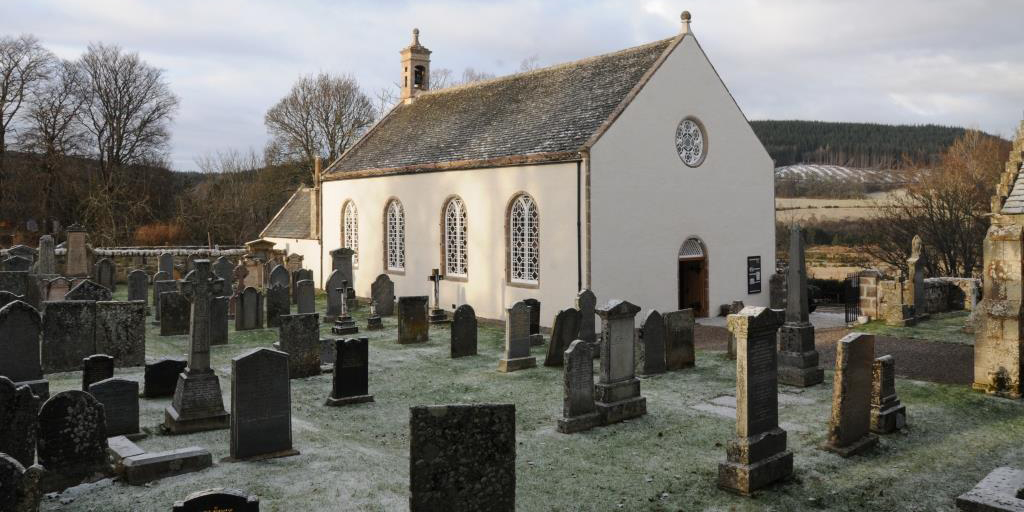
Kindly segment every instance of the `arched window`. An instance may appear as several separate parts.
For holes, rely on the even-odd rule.
[[[529,195],[523,194],[514,198],[509,211],[509,237],[510,277],[512,282],[534,284],[539,281],[539,216],[534,200]]]
[[[445,264],[445,274],[458,277],[467,277],[468,273],[467,242],[466,210],[461,198],[456,197],[449,200],[444,211],[444,232],[443,237]]]
[[[358,212],[354,201],[350,200],[345,203],[342,215],[342,236],[343,246],[353,250],[352,262],[354,267],[358,267],[359,259],[358,224]]]
[[[405,245],[404,241],[405,231],[405,225],[404,212],[401,203],[396,199],[390,201],[386,208],[386,264],[388,270],[399,271],[404,271],[405,267]]]

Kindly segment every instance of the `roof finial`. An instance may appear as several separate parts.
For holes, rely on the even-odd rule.
[[[412,46],[417,46],[420,44],[419,41],[419,30],[418,28],[414,28],[412,34],[413,32],[413,39]]]
[[[681,14],[680,18],[682,22],[682,28],[681,32],[685,34],[690,32],[691,13],[685,9]]]

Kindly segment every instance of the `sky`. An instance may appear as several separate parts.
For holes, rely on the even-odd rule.
[[[0,35],[33,34],[61,58],[77,58],[92,41],[117,44],[162,70],[181,103],[173,122],[170,161],[175,170],[195,170],[197,157],[224,150],[261,151],[268,139],[262,116],[301,75],[322,72],[353,75],[369,96],[399,81],[399,51],[410,42],[412,28],[419,27],[421,43],[432,50],[431,66],[460,72],[467,67],[500,75],[516,72],[523,60],[532,57],[545,66],[609,52],[675,35],[680,30],[679,15],[684,8],[692,12],[692,31],[749,119],[800,119],[911,124],[932,123],[974,127],[1009,138],[1024,115],[1024,43],[1024,0],[748,0],[554,1],[506,0],[499,2],[456,0],[421,1],[215,0],[0,0]]]

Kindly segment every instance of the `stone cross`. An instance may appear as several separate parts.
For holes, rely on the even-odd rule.
[[[804,242],[799,224],[793,224],[790,229],[790,239],[789,264],[786,275],[787,285],[787,295],[786,322],[804,323],[809,321],[809,306],[808,302]]]
[[[348,285],[348,281],[342,279],[341,283],[341,287],[337,288],[340,298],[341,296],[340,311],[340,317],[344,317],[348,316],[347,297],[349,287]]]
[[[183,293],[191,302],[190,348],[189,353],[189,368],[194,371],[208,370],[210,366],[210,300],[213,295],[213,291],[210,280],[210,260],[195,260],[194,280],[182,282]]]
[[[440,274],[439,269],[433,268],[430,276],[428,276],[428,281],[433,282],[433,289],[434,309],[441,309],[439,302],[439,284],[443,279],[443,275]]]

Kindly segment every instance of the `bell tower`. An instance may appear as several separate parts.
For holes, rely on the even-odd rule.
[[[402,77],[401,85],[402,89],[401,99],[406,102],[410,102],[418,93],[429,90],[429,71],[431,51],[419,43],[419,29],[414,27],[412,43],[401,51]]]

